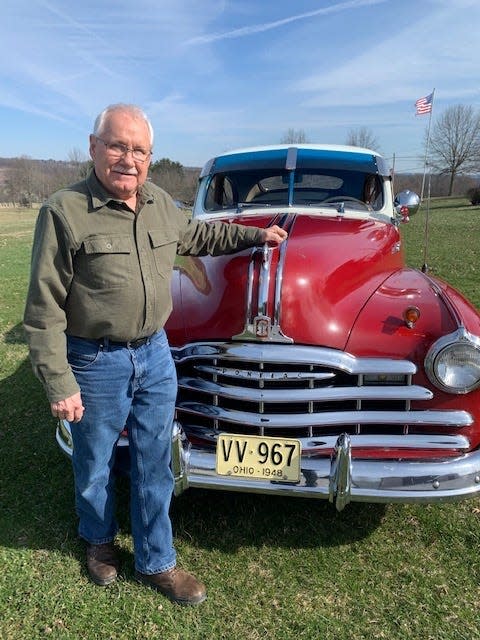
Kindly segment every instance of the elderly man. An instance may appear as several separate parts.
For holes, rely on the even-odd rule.
[[[34,371],[45,387],[53,417],[70,421],[73,440],[73,462],[76,508],[79,519],[79,535],[87,542],[87,568],[95,584],[106,586],[116,580],[118,565],[114,542],[118,530],[115,516],[113,468],[116,444],[123,427],[127,425],[131,457],[131,526],[133,535],[136,579],[181,604],[198,604],[206,598],[206,588],[195,577],[177,567],[169,511],[173,482],[170,466],[171,433],[176,393],[175,370],[163,327],[171,311],[170,280],[176,255],[218,255],[265,243],[276,246],[286,238],[286,232],[277,226],[262,229],[232,224],[200,222],[186,218],[163,190],[146,181],[152,152],[153,129],[143,110],[133,105],[111,105],[97,117],[90,139],[90,152],[94,166],[87,179],[54,194],[40,209],[33,243],[31,277],[24,320]]]

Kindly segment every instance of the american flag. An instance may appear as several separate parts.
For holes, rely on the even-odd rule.
[[[429,113],[432,111],[433,93],[419,99],[415,103],[416,111],[416,115],[421,115]]]

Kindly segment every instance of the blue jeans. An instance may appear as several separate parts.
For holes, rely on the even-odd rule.
[[[85,413],[80,423],[71,423],[73,442],[73,461],[76,509],[79,517],[79,535],[89,543],[98,544],[113,541],[118,529],[115,514],[115,493],[113,469],[116,444],[122,430],[127,425],[131,464],[131,525],[134,544],[135,566],[138,571],[149,575],[175,567],[176,561],[169,510],[173,487],[173,476],[170,468],[172,427],[177,386],[176,372],[164,330],[156,334],[144,345],[136,349],[108,344],[104,347],[93,341],[67,336],[68,360],[80,387]]]

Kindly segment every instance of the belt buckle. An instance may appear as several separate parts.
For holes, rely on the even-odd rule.
[[[126,344],[127,348],[136,349],[143,345],[147,343],[148,339],[147,337],[143,337],[135,340],[129,341],[128,340]]]

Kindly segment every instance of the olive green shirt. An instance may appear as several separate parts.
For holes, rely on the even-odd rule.
[[[162,189],[148,182],[140,188],[136,213],[123,202],[113,198],[103,187],[92,170],[86,180],[59,191],[42,205],[37,221],[33,243],[30,284],[27,297],[24,322],[34,372],[43,384],[50,402],[55,402],[74,395],[79,389],[67,360],[66,334],[92,339],[107,338],[116,341],[127,341],[151,335],[163,327],[172,309],[170,286],[172,272],[176,255],[219,255],[244,249],[261,243],[261,229],[220,222],[211,223],[188,218]]]

